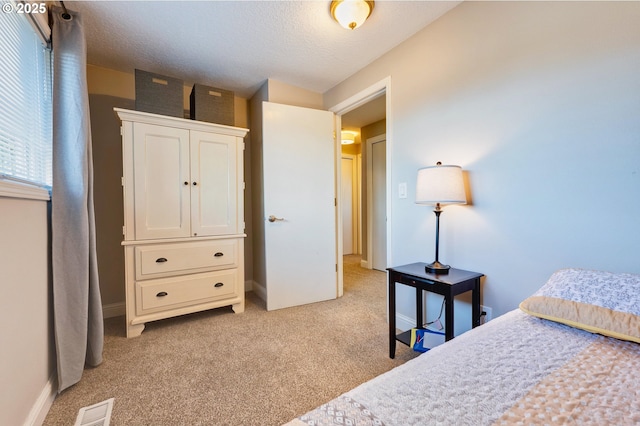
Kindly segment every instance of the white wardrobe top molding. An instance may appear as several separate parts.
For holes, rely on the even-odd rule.
[[[122,121],[134,121],[138,123],[142,123],[167,126],[168,125],[177,128],[187,128],[191,130],[195,130],[209,132],[214,132],[233,136],[244,137],[249,131],[249,129],[229,126],[225,125],[199,121],[175,117],[165,116],[161,116],[156,114],[118,108],[113,109],[119,116]]]

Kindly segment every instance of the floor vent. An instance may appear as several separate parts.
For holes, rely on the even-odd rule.
[[[114,402],[114,398],[112,398],[90,406],[84,407],[80,409],[74,426],[109,426]]]

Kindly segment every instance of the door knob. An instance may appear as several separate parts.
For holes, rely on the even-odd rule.
[[[282,218],[278,218],[272,215],[271,214],[268,218],[269,223],[270,222],[283,221],[286,219]]]

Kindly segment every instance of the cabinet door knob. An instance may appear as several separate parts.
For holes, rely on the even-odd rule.
[[[156,258],[156,263],[164,263],[168,261],[166,258],[162,257],[157,259]]]
[[[187,182],[186,180],[184,183],[185,186],[188,186],[189,184],[188,180]]]
[[[214,255],[214,257],[220,257],[224,256],[224,253],[220,252],[216,252]]]
[[[194,181],[193,184],[195,187],[197,184],[197,182]]]
[[[156,297],[164,297],[168,295],[168,293],[163,291],[158,293],[157,292]]]
[[[221,282],[219,282],[215,284],[214,287],[218,288],[223,286],[225,284]]]

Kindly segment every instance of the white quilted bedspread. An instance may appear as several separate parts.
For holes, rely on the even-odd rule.
[[[640,344],[617,341],[559,324],[529,316],[517,309],[504,315],[355,388],[342,396],[293,421],[291,425],[330,425],[337,424],[370,425],[457,425],[528,424],[637,424],[640,420],[640,394],[636,389],[640,379]],[[578,355],[597,342],[610,348],[605,360],[594,360],[601,351],[593,348],[590,356]],[[616,367],[618,372],[608,381],[602,379]],[[585,386],[600,388],[598,398],[589,398],[595,392]],[[628,351],[624,360],[615,354],[620,349]],[[628,383],[619,383],[615,377],[625,378]],[[592,374],[592,367],[598,370]]]

